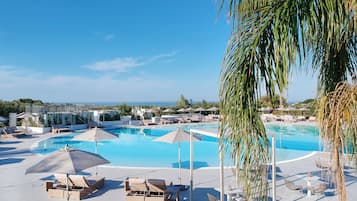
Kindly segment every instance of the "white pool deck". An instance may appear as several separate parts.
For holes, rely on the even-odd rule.
[[[53,137],[55,134],[45,134],[41,135],[35,135],[31,138],[13,139],[1,139],[0,148],[0,201],[25,201],[30,200],[37,201],[58,200],[48,198],[44,185],[44,181],[51,178],[51,173],[25,175],[25,170],[43,158],[42,156],[32,154],[30,148],[34,143],[49,137]],[[177,185],[177,177],[178,173],[177,169],[171,168],[144,168],[114,167],[102,166],[98,168],[100,175],[106,177],[105,187],[95,193],[84,199],[90,201],[125,201],[123,186],[123,180],[128,177],[151,178],[160,178],[165,179],[167,184],[171,182]],[[319,175],[320,171],[315,165],[315,160],[319,158],[319,154],[316,153],[299,160],[284,162],[278,164],[277,179],[277,197],[281,200],[319,200],[323,201],[334,200],[338,200],[334,189],[327,189],[325,195],[314,195],[308,198],[306,194],[292,191],[285,187],[283,180],[284,176],[300,174],[305,174],[312,171],[314,175]],[[206,194],[209,193],[219,197],[219,170],[216,168],[203,168],[194,170],[194,201],[204,201],[208,200]],[[352,201],[357,200],[357,175],[355,169],[346,169],[346,180],[348,195],[348,200]],[[235,186],[234,177],[233,172],[231,168],[225,168],[225,186]],[[182,184],[189,184],[189,170],[185,168],[182,172]],[[180,200],[188,200],[188,191],[180,192]],[[306,182],[303,177],[298,177],[296,182],[306,186]],[[84,172],[93,173],[96,169],[92,168]]]

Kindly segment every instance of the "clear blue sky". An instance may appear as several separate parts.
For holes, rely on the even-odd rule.
[[[176,101],[180,94],[197,101],[199,100],[218,101],[218,94],[220,67],[231,28],[224,14],[219,14],[215,1],[199,0],[195,1],[187,0],[174,1],[160,0],[151,1],[137,0],[126,1],[72,0],[51,1],[45,0],[27,1],[3,0],[0,7],[0,99],[9,100],[26,97],[52,102],[92,102],[99,101],[112,102],[145,101]],[[287,94],[290,102],[316,96],[316,79],[311,76],[296,75]]]

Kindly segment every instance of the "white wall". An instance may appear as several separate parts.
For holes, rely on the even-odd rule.
[[[9,113],[9,127],[13,127],[16,126],[17,116],[16,118],[16,113]]]
[[[131,115],[123,115],[125,116],[121,116],[121,120],[126,121],[132,120],[131,119]]]
[[[28,132],[31,134],[31,133],[34,134],[41,134],[45,133],[50,132],[51,128],[49,127],[27,127]],[[26,127],[24,126],[21,127],[24,129],[26,129]]]
[[[99,123],[100,123],[100,115],[99,111],[93,111],[93,116],[94,122]]]
[[[27,127],[28,132],[31,134],[43,134],[51,131],[51,127]],[[79,125],[74,125],[70,126],[70,129],[75,130],[80,130],[85,129],[87,128],[87,124],[77,124]],[[26,129],[26,126],[22,126],[23,129]]]

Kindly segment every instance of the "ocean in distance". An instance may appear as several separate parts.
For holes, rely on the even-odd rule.
[[[176,105],[176,102],[70,102],[70,104],[83,105],[100,106],[113,106],[117,105],[124,104],[131,106],[157,106],[161,107],[174,106]],[[60,104],[64,104],[66,103],[62,103]]]

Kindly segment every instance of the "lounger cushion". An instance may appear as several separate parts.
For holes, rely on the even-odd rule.
[[[91,186],[87,181],[85,177],[81,175],[70,175],[70,177],[69,177],[73,183],[75,187],[76,186],[78,187],[89,188]]]
[[[159,179],[148,179],[148,182],[150,191],[165,191],[166,189],[166,187],[165,180]]]
[[[128,180],[130,184],[133,183],[145,183],[145,179],[133,178],[129,178]]]
[[[59,184],[59,185],[63,185],[66,186],[67,184],[68,181],[68,186],[73,186],[73,184],[71,180],[69,178],[67,181],[67,177],[66,174],[54,174],[54,176],[56,180]]]
[[[129,178],[128,181],[129,181],[130,191],[133,192],[145,192],[147,191],[147,187],[145,179],[131,178]]]
[[[89,188],[96,187],[94,188],[101,187],[96,185],[100,182],[102,182],[104,185],[104,177],[86,177],[82,175],[70,175],[69,177],[74,186],[79,187],[85,188]]]
[[[97,183],[97,181],[101,178],[86,178],[87,184],[89,184],[91,186]]]

